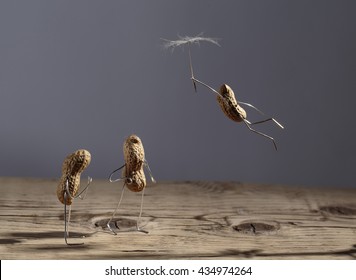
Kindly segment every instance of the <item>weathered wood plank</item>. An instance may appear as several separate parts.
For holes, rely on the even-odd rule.
[[[57,180],[0,178],[0,214],[1,218],[0,239],[0,259],[219,259],[356,259],[356,189],[323,189],[282,186],[241,184],[236,182],[161,182],[147,187],[145,195],[143,216],[140,225],[150,233],[127,231],[127,227],[134,225],[139,211],[140,195],[126,191],[122,205],[115,220],[122,229],[116,237],[102,228],[111,216],[119,197],[121,189],[121,183],[111,184],[103,180],[94,181],[85,200],[76,200],[73,205],[71,229],[71,236],[85,236],[83,246],[66,246],[63,237],[63,206],[56,198]]]

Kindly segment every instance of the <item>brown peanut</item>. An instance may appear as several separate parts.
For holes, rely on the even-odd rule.
[[[72,197],[76,196],[80,186],[80,177],[85,168],[87,168],[90,163],[91,159],[91,154],[87,150],[81,149],[69,155],[65,159],[62,166],[62,175],[59,183],[57,189],[57,196],[61,203],[68,205],[72,205]],[[64,200],[64,194],[67,190],[67,182],[68,184],[68,189],[71,194],[67,195],[66,202]]]
[[[217,100],[221,108],[226,116],[232,120],[238,122],[240,122],[247,118],[246,112],[238,103],[236,100],[235,95],[233,91],[227,84],[223,84],[220,88],[219,91],[220,95],[217,95]]]
[[[125,141],[123,146],[123,150],[125,162],[125,164],[122,175],[126,179],[125,181],[128,188],[129,189],[134,192],[140,192],[145,188],[146,184],[146,179],[143,168],[145,163],[145,155],[144,150],[141,139],[135,135],[130,135]]]

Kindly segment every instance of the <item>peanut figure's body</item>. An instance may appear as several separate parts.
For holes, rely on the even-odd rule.
[[[217,95],[217,100],[222,110],[226,116],[232,120],[237,122],[241,122],[246,119],[247,115],[246,116],[246,111],[240,106],[236,100],[235,95],[233,91],[227,84],[223,84],[220,88],[219,92],[220,94],[221,95]]]
[[[59,184],[57,188],[57,196],[60,202],[67,205],[72,205],[72,197],[75,197],[77,195],[80,185],[80,177],[85,168],[87,168],[90,163],[91,159],[91,154],[87,150],[81,149],[67,156],[63,163],[62,168],[62,176]],[[64,199],[64,194],[67,190],[68,187],[69,192],[66,196],[66,202]]]

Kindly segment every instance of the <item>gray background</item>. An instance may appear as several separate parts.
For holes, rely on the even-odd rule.
[[[125,138],[132,133],[139,135],[144,143],[147,159],[157,180],[234,180],[259,183],[354,187],[355,147],[354,121],[356,78],[355,48],[356,38],[356,1],[194,1],[190,0],[180,1],[2,1],[0,3],[0,176],[48,177],[57,179],[61,174],[61,165],[66,155],[79,148],[86,148],[92,153],[92,163],[85,173],[95,178],[106,178],[111,171],[123,163],[122,144]],[[187,49],[176,49],[173,53],[162,49],[160,38],[176,39],[178,35],[198,35],[201,31],[207,36],[220,38],[221,47],[203,43],[192,48],[192,53],[196,77],[217,88],[223,83],[230,84],[239,99],[253,104],[285,125],[284,131],[271,124],[261,124],[258,129],[276,138],[279,150],[275,151],[270,141],[248,131],[245,127],[226,118],[218,106],[213,94],[200,86],[197,95],[193,90],[189,72]],[[260,116],[249,110],[247,115],[250,120],[259,120]]]

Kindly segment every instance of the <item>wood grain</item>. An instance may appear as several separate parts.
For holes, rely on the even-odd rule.
[[[149,234],[129,230],[134,227],[140,204],[140,193],[125,192],[123,203],[117,214],[115,221],[120,228],[116,237],[102,228],[109,219],[117,203],[123,183],[109,183],[103,180],[94,180],[88,191],[86,199],[73,201],[70,236],[87,236],[82,240],[86,243],[81,246],[66,246],[63,237],[63,205],[57,200],[56,193],[57,180],[8,178],[0,178],[0,213],[1,217],[0,238],[0,259],[220,259],[356,259],[356,189],[325,189],[284,186],[243,184],[236,182],[162,182],[146,187],[143,216],[140,224]]]

